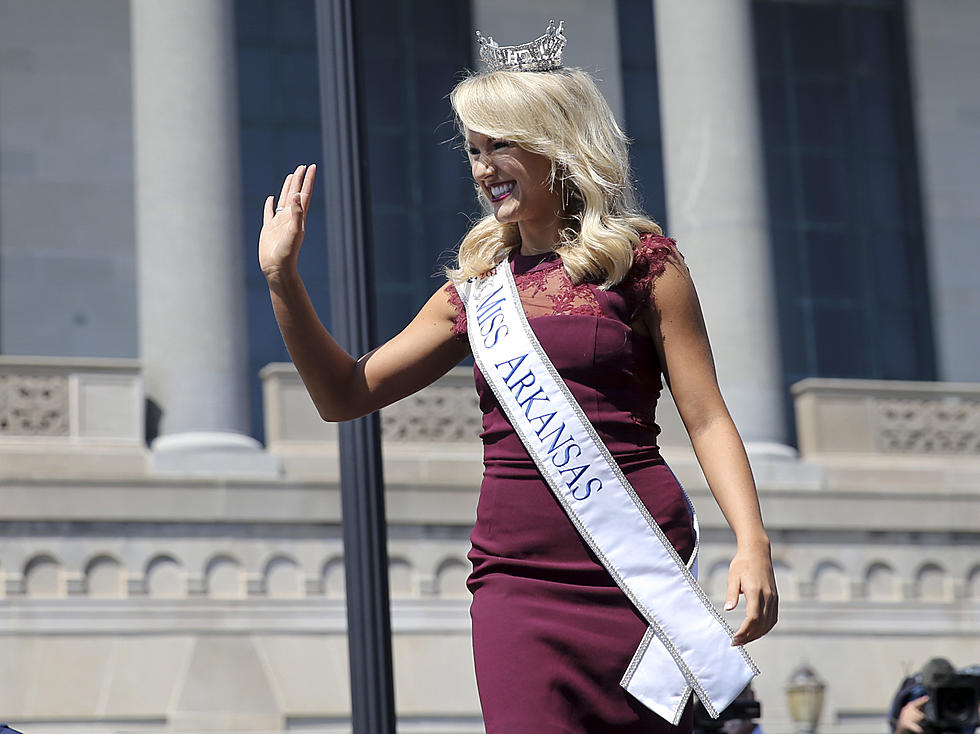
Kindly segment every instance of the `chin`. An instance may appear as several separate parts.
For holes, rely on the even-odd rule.
[[[493,215],[499,223],[504,224],[513,223],[517,221],[516,212],[510,211],[510,207],[502,206],[497,208],[493,211]]]

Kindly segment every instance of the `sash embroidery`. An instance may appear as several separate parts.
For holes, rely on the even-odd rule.
[[[629,693],[676,726],[693,689],[713,717],[730,704],[758,671],[742,647],[731,648],[732,630],[712,605],[630,484],[538,342],[526,318],[508,262],[504,262],[482,279],[472,279],[458,286],[466,308],[473,357],[513,427],[575,527],[622,590],[650,625],[621,682]],[[685,494],[696,527],[694,508]]]

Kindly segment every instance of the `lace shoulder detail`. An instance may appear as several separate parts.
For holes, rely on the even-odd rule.
[[[543,316],[574,315],[603,316],[603,312],[595,292],[595,286],[587,283],[574,286],[561,266],[560,258],[556,256],[532,259],[528,256],[516,256],[515,279],[523,306],[528,318]],[[649,302],[654,281],[664,270],[668,261],[681,257],[674,240],[666,237],[644,234],[634,252],[634,264],[624,280],[617,287],[627,302],[631,322],[636,319]],[[451,282],[446,285],[447,299],[456,311],[452,332],[457,339],[467,338],[467,321],[465,307],[455,286]]]
[[[465,308],[455,284],[449,282],[445,288],[448,298],[448,300],[455,310],[456,314],[452,329],[453,336],[458,340],[463,340],[467,339],[467,320]]]
[[[658,235],[646,234],[641,236],[641,240],[634,252],[634,264],[626,278],[621,282],[620,287],[629,307],[630,321],[635,321],[650,301],[654,281],[664,270],[670,260],[683,260],[674,239]]]
[[[587,283],[573,285],[562,265],[560,257],[556,255],[547,258],[525,272],[515,272],[515,278],[524,310],[528,317],[580,315],[599,317],[603,315],[600,305],[594,291],[594,287]]]

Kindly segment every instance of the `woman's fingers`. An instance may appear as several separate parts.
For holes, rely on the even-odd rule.
[[[312,192],[315,175],[315,166],[301,165],[285,177],[278,199],[272,196],[266,198],[263,208],[263,226],[259,238],[259,260],[264,272],[270,272],[280,266],[284,261],[295,257],[299,250],[304,234],[306,213]]]
[[[746,593],[746,615],[741,625],[734,635],[732,644],[737,646],[746,644],[765,635],[774,627],[777,620],[778,601],[774,592],[760,590],[753,593]]]
[[[316,171],[315,163],[309,166],[300,165],[291,173],[285,177],[279,196],[274,201],[272,212],[273,217],[281,211],[292,207],[296,201],[296,194],[303,196],[299,201],[305,211],[312,194]],[[264,223],[269,220],[264,218]]]
[[[730,573],[729,575],[725,606],[724,607],[725,611],[731,611],[735,609],[738,603],[738,599],[740,592],[740,581],[738,577]]]
[[[290,184],[293,174],[289,174],[285,177],[281,191],[277,200],[276,207],[278,209],[286,206],[288,201],[288,197]]]
[[[746,614],[742,623],[733,638],[732,645],[743,645],[758,637],[757,630],[757,626],[759,619],[759,603],[758,598],[754,595],[746,594]]]
[[[746,644],[765,635],[776,624],[778,612],[778,596],[768,546],[764,548],[750,548],[737,551],[730,565],[725,609],[729,611],[734,608],[733,601],[737,603],[739,594],[744,594],[746,603],[745,619],[733,636],[732,644],[737,646]]]
[[[288,196],[280,206],[288,207],[295,223],[301,227],[304,223],[309,201],[311,200],[316,171],[315,163],[308,166],[304,165],[299,165],[290,177]]]
[[[292,199],[289,210],[295,225],[298,230],[303,230],[305,219],[305,207],[303,206],[302,195],[298,191],[292,195]]]
[[[308,203],[311,199],[317,170],[316,164],[312,164],[308,167],[304,177],[301,189],[301,193],[303,194],[303,202],[305,207],[308,207]]]
[[[288,206],[293,202],[295,194],[301,190],[305,173],[307,166],[300,164],[294,171],[290,178],[288,197],[285,205]]]
[[[316,171],[315,163],[308,166],[300,165],[291,173],[285,177],[282,188],[274,208],[274,214],[281,210],[289,207],[294,202],[295,194],[300,193],[303,197],[302,202],[305,208],[312,194]]]

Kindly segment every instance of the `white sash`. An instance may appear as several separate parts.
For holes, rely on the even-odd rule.
[[[458,286],[466,308],[469,338],[476,363],[518,435],[575,527],[625,594],[650,625],[620,684],[651,710],[676,726],[693,689],[709,713],[715,717],[737,697],[758,670],[742,647],[731,647],[733,632],[709,600],[627,480],[530,329],[509,265],[505,260],[484,278],[472,279]]]

